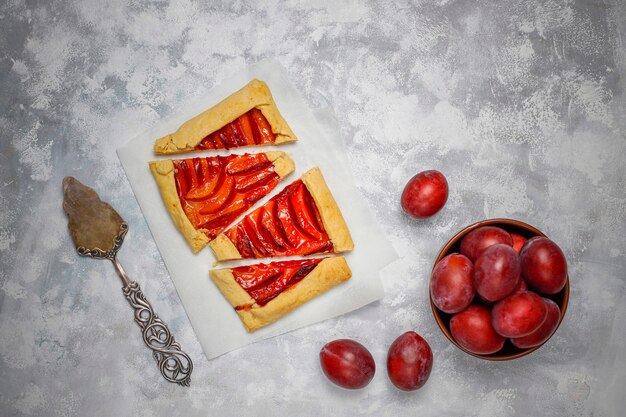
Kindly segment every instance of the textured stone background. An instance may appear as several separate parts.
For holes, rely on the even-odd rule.
[[[239,415],[246,408],[258,415],[386,415],[509,416],[515,415],[582,416],[620,415],[626,376],[625,228],[626,212],[626,101],[624,97],[626,8],[622,1],[461,0],[368,2],[345,1],[236,1],[232,2],[85,0],[78,1],[4,0],[0,12],[0,416],[119,415]],[[386,298],[351,314],[241,349],[209,362],[205,360],[116,156],[115,149],[193,97],[198,97],[232,72],[265,58],[278,58],[312,108],[329,105],[336,112],[363,199],[353,204],[369,204],[402,258],[385,273]],[[518,218],[539,227],[561,245],[569,260],[573,299],[564,322],[549,344],[528,357],[507,363],[487,363],[462,354],[439,333],[427,305],[427,283],[432,260],[441,245],[459,228],[477,220],[497,216]],[[120,258],[196,362],[191,389],[164,383],[141,340],[111,265],[78,258],[72,249],[60,203],[62,177],[72,174],[94,185],[132,226]],[[356,392],[342,391],[323,379],[316,356],[323,343],[339,337],[357,338],[372,350],[378,365],[377,375],[366,389]],[[417,393],[401,393],[388,382],[384,365],[387,347],[398,335],[412,328],[428,339],[435,353],[435,366],[428,384]],[[397,200],[404,184],[416,171],[433,168],[445,172],[452,187],[446,209],[431,220],[419,222],[403,216]]]

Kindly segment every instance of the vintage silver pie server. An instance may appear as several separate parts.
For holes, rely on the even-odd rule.
[[[66,177],[63,181],[64,200],[63,207],[68,217],[68,228],[79,255],[112,261],[123,284],[123,293],[134,310],[135,320],[142,330],[144,342],[152,351],[161,373],[166,380],[189,387],[193,364],[189,356],[181,350],[180,345],[171,334],[166,324],[155,314],[151,305],[145,298],[137,282],[129,280],[117,258],[117,253],[128,230],[128,226],[116,211],[107,203],[102,201],[94,190],[72,177]]]

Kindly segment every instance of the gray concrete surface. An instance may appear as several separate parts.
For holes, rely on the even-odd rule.
[[[79,1],[4,0],[0,6],[0,410],[2,416],[249,415],[604,416],[621,415],[626,371],[623,348],[626,343],[625,255],[626,185],[625,56],[626,6],[621,1],[459,1],[236,1],[232,2],[83,0]],[[348,315],[240,349],[209,362],[205,359],[117,158],[114,150],[234,72],[265,58],[278,58],[312,108],[331,106],[337,116],[362,198],[354,204],[368,204],[402,258],[385,271],[386,298]],[[562,326],[548,344],[528,357],[506,363],[488,363],[469,357],[452,346],[438,330],[429,309],[427,288],[431,262],[442,244],[462,226],[489,217],[514,217],[537,226],[562,246],[569,261],[572,293],[570,308]],[[164,384],[139,337],[111,266],[75,256],[61,208],[61,179],[72,174],[95,186],[132,226],[121,257],[130,275],[136,277],[196,364],[191,388]],[[379,367],[368,388],[353,393],[336,388],[320,372],[317,354],[325,342],[341,337],[356,338],[371,350]],[[386,379],[385,352],[396,336],[412,328],[429,340],[436,357],[430,381],[417,393],[400,392]],[[416,171],[439,168],[448,178],[452,190],[446,208],[430,221],[415,221],[402,214],[398,200],[404,184]]]

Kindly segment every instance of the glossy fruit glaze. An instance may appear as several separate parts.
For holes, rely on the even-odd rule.
[[[264,153],[222,156],[189,159],[174,161],[176,187],[183,210],[194,227],[213,239],[240,215],[248,209],[257,201],[274,189],[280,180],[279,176],[274,170],[274,166]]]
[[[319,212],[313,199],[305,185],[300,179],[291,184],[261,207],[249,214],[237,224],[224,233],[234,244],[243,258],[256,258],[301,255],[306,255],[316,253],[328,253],[333,251],[333,245],[323,225]]]
[[[307,276],[323,259],[294,260],[277,262],[272,262],[268,264],[258,264],[233,268],[232,272],[235,280],[259,305],[263,306],[284,291],[295,285]],[[252,307],[248,305],[236,306],[236,310],[243,310]]]
[[[206,136],[193,150],[220,149],[229,149],[244,146],[248,146],[272,144],[275,142],[275,136],[269,123],[260,110],[254,108],[218,130]]]

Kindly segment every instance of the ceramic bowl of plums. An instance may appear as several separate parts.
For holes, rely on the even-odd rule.
[[[520,221],[508,219],[490,219],[473,224],[458,232],[441,250],[434,264],[429,287],[431,307],[437,322],[443,333],[452,343],[465,352],[481,359],[499,361],[515,359],[531,353],[546,343],[558,328],[566,312],[569,296],[569,281],[565,256],[559,246],[536,228]]]

